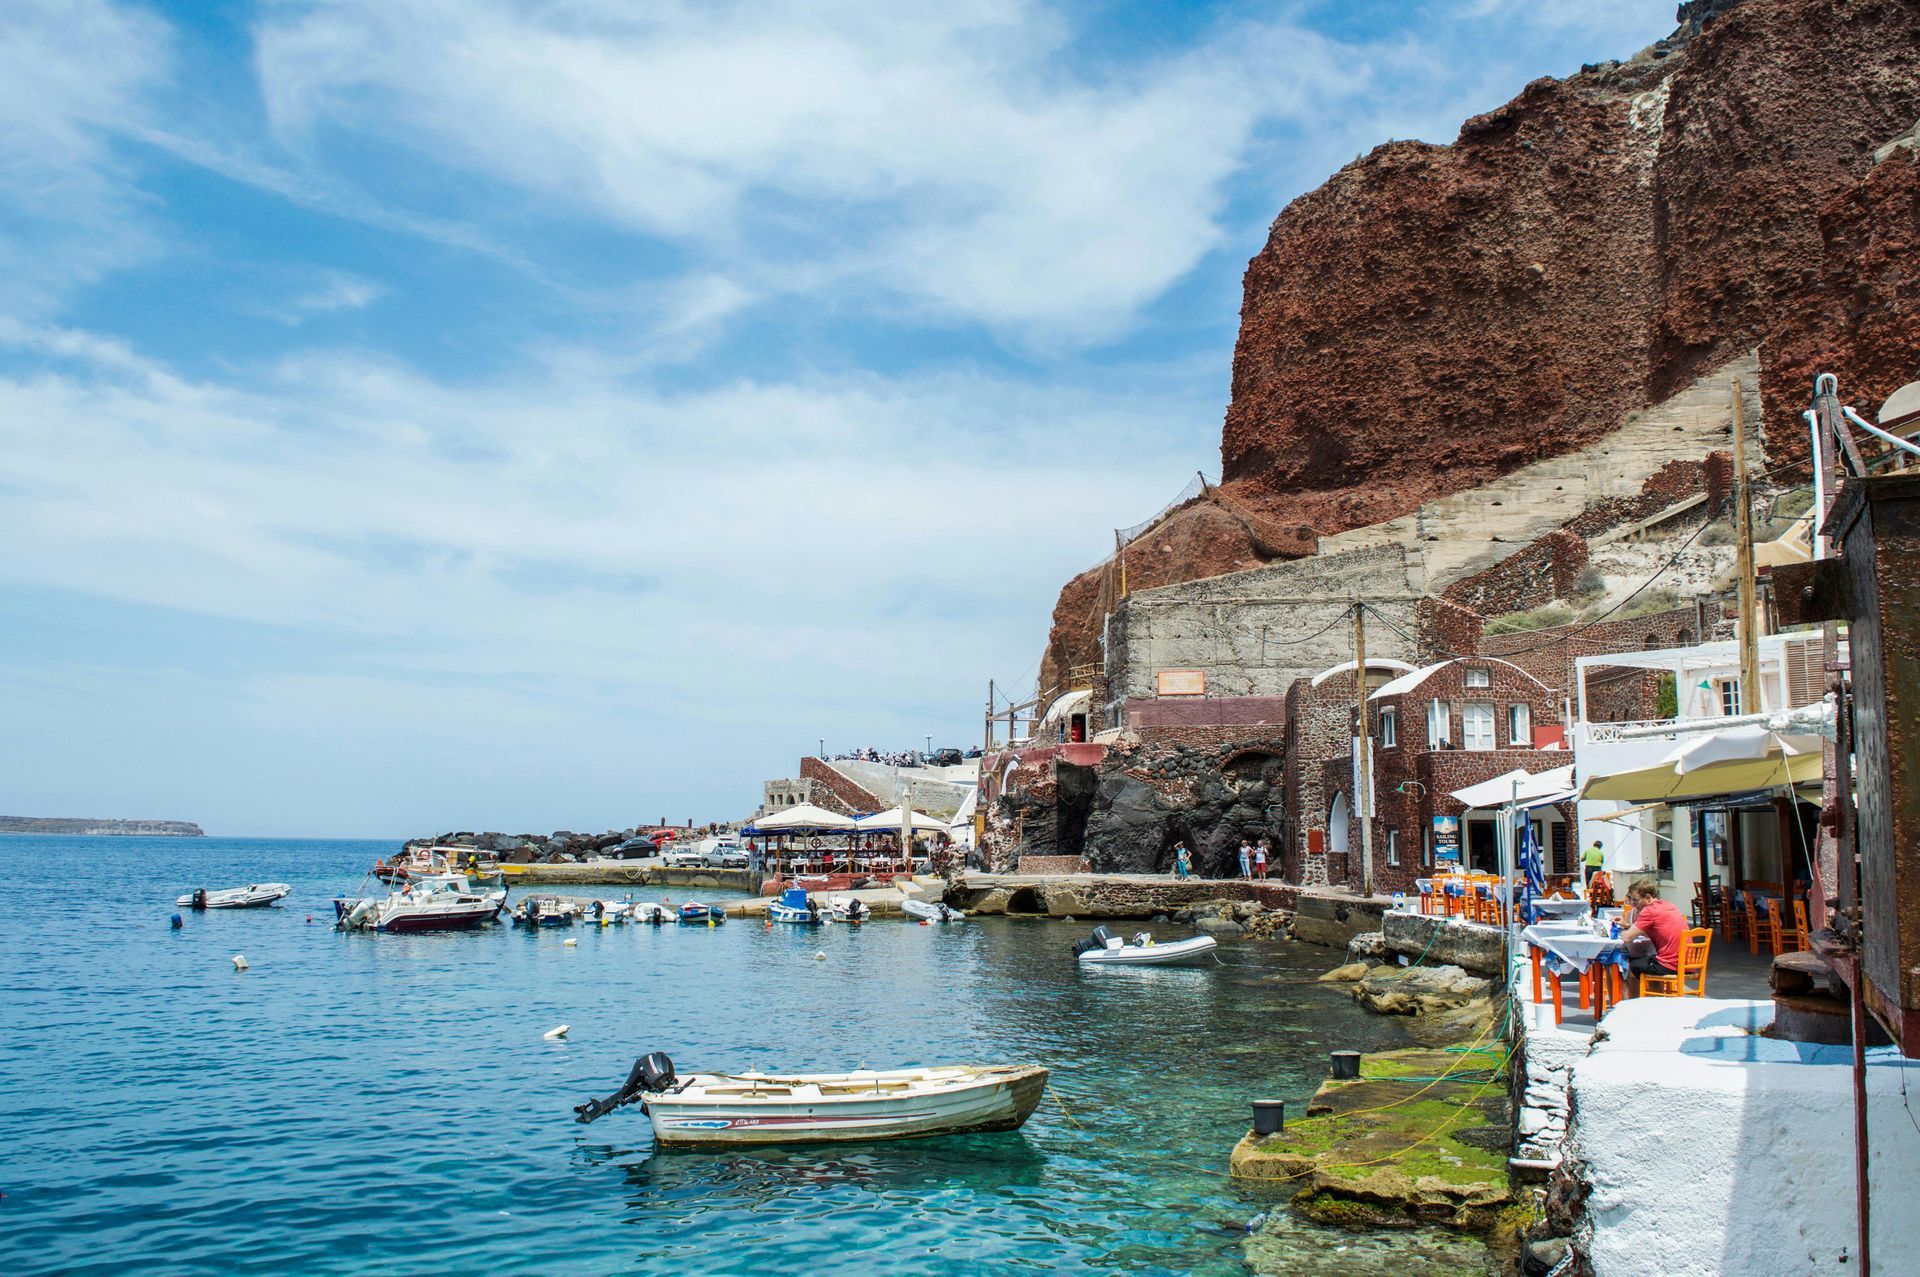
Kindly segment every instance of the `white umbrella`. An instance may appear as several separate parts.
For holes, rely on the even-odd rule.
[[[860,819],[852,825],[861,831],[898,832],[907,827],[909,813],[911,818],[911,828],[918,831],[944,832],[948,827],[947,823],[918,811],[905,812],[901,807],[895,807]]]
[[[753,822],[755,829],[765,832],[802,832],[820,830],[852,830],[861,826],[851,817],[810,804],[803,803],[783,810],[773,815],[757,819]]]

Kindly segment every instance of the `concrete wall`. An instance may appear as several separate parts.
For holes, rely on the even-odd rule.
[[[1573,1068],[1569,1168],[1587,1187],[1584,1223],[1575,1236],[1596,1277],[1843,1273],[1857,1270],[1850,1049],[1777,1041],[1755,1035],[1772,1020],[1772,1003],[1653,998],[1629,1000],[1609,1013],[1591,1053]],[[1914,1185],[1920,1182],[1920,1138],[1910,1094],[1920,1091],[1920,1061],[1902,1061],[1891,1047],[1869,1051],[1868,1082],[1874,1273],[1910,1272],[1920,1243],[1920,1213],[1912,1209]]]
[[[1295,904],[1294,938],[1301,941],[1344,950],[1353,936],[1383,930],[1385,913],[1391,908],[1391,899],[1384,897],[1362,899],[1338,893],[1301,890]]]
[[[1422,581],[1416,564],[1401,545],[1387,545],[1349,554],[1288,562],[1199,581],[1135,592],[1122,603],[1110,623],[1107,660],[1108,695],[1116,700],[1156,698],[1158,672],[1175,669],[1204,669],[1209,697],[1283,697],[1293,681],[1352,658],[1352,627],[1345,617],[1355,591],[1408,635],[1420,634]],[[1382,624],[1369,629],[1368,654],[1418,663],[1415,645]]]

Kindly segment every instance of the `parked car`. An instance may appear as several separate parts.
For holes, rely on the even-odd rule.
[[[651,858],[659,854],[659,846],[648,837],[637,837],[625,841],[609,849],[604,854],[610,858],[619,859]]]
[[[934,766],[955,766],[963,763],[963,755],[961,749],[948,747],[940,749],[934,752],[930,759]]]
[[[708,867],[736,869],[744,869],[748,867],[748,854],[746,849],[738,844],[723,843],[704,852],[702,863]]]
[[[687,868],[704,867],[706,863],[705,854],[696,845],[683,848],[675,848],[666,852],[663,859],[665,866],[672,868]]]

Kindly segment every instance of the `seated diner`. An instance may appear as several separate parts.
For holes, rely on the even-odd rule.
[[[1652,879],[1640,879],[1631,884],[1627,899],[1634,910],[1633,923],[1620,936],[1627,953],[1629,969],[1637,975],[1672,976],[1679,970],[1680,944],[1689,924],[1676,906],[1660,897],[1657,882]]]

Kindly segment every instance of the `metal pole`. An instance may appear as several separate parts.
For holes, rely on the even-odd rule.
[[[1356,598],[1353,605],[1357,717],[1356,810],[1361,818],[1362,894],[1369,897],[1373,895],[1372,816],[1371,740],[1368,720],[1364,617],[1364,605]]]
[[[1732,382],[1732,412],[1737,583],[1741,705],[1743,713],[1753,713],[1763,708],[1757,646],[1757,610],[1755,604],[1755,576],[1751,500],[1745,457],[1743,406],[1740,382],[1735,378]]]
[[[992,752],[992,735],[993,709],[996,696],[995,682],[990,678],[989,687],[989,697],[984,718],[983,756]]]

